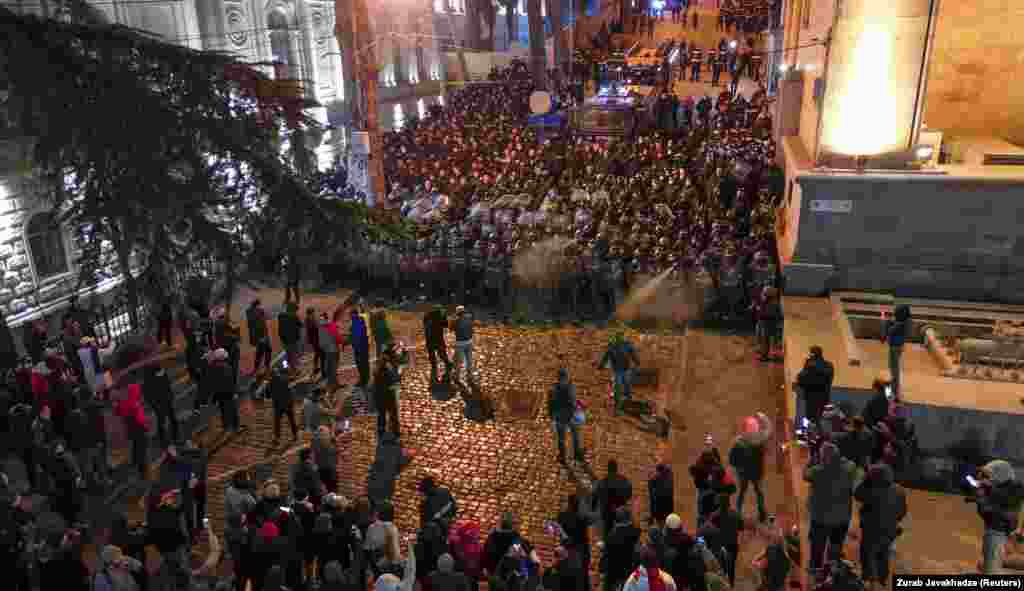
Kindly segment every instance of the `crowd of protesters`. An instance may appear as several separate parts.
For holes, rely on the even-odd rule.
[[[73,307],[57,346],[41,325],[28,341],[29,356],[2,387],[4,446],[24,464],[28,489],[6,474],[0,475],[0,558],[12,590],[190,591],[219,590],[471,591],[487,580],[490,589],[513,591],[582,591],[592,589],[593,559],[606,591],[720,591],[735,586],[738,556],[755,533],[767,547],[755,561],[762,591],[780,591],[799,559],[798,532],[783,530],[768,511],[762,486],[773,421],[762,413],[747,418],[725,457],[710,435],[690,471],[697,494],[697,513],[686,517],[674,508],[673,466],[659,463],[647,481],[650,515],[645,524],[636,513],[633,485],[612,460],[596,485],[581,484],[544,528],[557,547],[545,564],[521,530],[514,510],[505,511],[491,532],[460,513],[457,498],[431,477],[420,482],[420,522],[413,531],[399,531],[390,502],[340,496],[336,430],[322,424],[319,387],[304,400],[302,422],[294,417],[292,378],[304,350],[314,353],[314,370],[328,392],[336,390],[340,350],[352,346],[360,390],[378,415],[378,436],[400,438],[399,394],[406,357],[392,335],[384,312],[352,304],[336,311],[300,310],[297,297],[287,299],[276,321],[283,353],[274,358],[267,312],[257,299],[246,311],[249,341],[256,351],[253,373],[265,372],[276,443],[285,418],[296,441],[301,427],[315,437],[299,450],[285,483],[238,471],[226,486],[221,536],[207,518],[207,453],[183,433],[170,376],[162,366],[145,367],[114,384],[104,368],[108,348]],[[723,315],[742,315],[754,307],[768,357],[781,317],[774,283],[771,212],[781,194],[772,144],[757,124],[764,104],[726,93],[693,101],[662,94],[655,109],[653,130],[631,142],[600,143],[567,138],[541,144],[525,122],[532,87],[522,63],[448,96],[448,104],[385,139],[389,199],[422,222],[422,241],[447,240],[454,228],[485,276],[493,266],[508,274],[513,257],[546,240],[564,239],[573,282],[597,272],[625,277],[669,270],[708,277]],[[861,503],[861,577],[872,586],[887,580],[889,554],[907,510],[905,493],[894,480],[915,456],[913,426],[884,381],[859,417],[830,403],[831,366],[815,348],[795,385],[805,399],[813,449],[805,477],[810,484],[810,565],[816,573],[840,562],[855,499]],[[225,436],[240,432],[241,333],[217,313],[193,302],[179,310],[189,374],[196,388],[194,413],[216,402]],[[133,468],[148,481],[145,527],[131,527],[122,515],[102,524],[82,521],[87,494],[110,485],[112,432],[131,443]],[[1024,495],[1011,466],[998,460],[981,469],[975,495],[985,526],[983,572],[996,572]],[[438,360],[474,380],[472,315],[459,308],[452,319],[438,309],[423,318],[433,382],[439,379]],[[552,386],[548,411],[557,433],[560,461],[569,463],[563,435],[570,431],[575,460],[584,457],[576,427],[577,404],[570,374],[563,369]],[[617,339],[603,360],[616,372],[616,403],[629,396],[628,369],[639,360]],[[167,304],[157,314],[160,342],[170,344],[174,315]],[[149,435],[154,431],[163,451],[154,470],[150,470]],[[752,488],[757,519],[744,517],[744,500]],[[30,499],[44,496],[52,510],[39,516]],[[455,334],[455,363],[448,361],[447,330]],[[145,548],[156,548],[157,561],[147,561]],[[95,560],[85,560],[85,545],[95,549]],[[507,290],[507,277],[488,289]],[[592,545],[591,526],[601,539]]]
[[[713,287],[720,314],[743,318],[775,277],[773,210],[783,189],[772,140],[742,124],[752,104],[763,105],[763,92],[748,100],[733,100],[727,91],[716,99],[679,100],[666,92],[655,105],[654,130],[631,141],[595,142],[573,137],[538,143],[535,131],[525,124],[532,87],[521,63],[495,76],[503,83],[472,85],[450,94],[446,107],[435,107],[427,118],[385,137],[390,202],[418,225],[420,233],[414,244],[388,245],[364,258],[366,263],[382,270],[384,283],[422,283],[430,292],[443,293],[457,285],[477,285],[483,303],[505,305],[512,290],[515,257],[553,243],[564,270],[534,306],[560,314],[592,302],[599,315],[611,312],[610,302],[630,286],[632,276],[671,270],[679,276],[699,276]]]

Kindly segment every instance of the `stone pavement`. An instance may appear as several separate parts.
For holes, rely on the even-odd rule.
[[[474,356],[482,391],[497,401],[496,421],[480,424],[465,419],[460,397],[442,403],[431,397],[428,386],[429,363],[422,345],[421,315],[398,312],[391,314],[395,334],[414,345],[410,368],[404,373],[401,395],[402,445],[414,454],[413,462],[400,473],[393,487],[398,526],[404,534],[419,528],[417,482],[430,474],[458,498],[461,519],[477,520],[487,533],[503,510],[512,510],[520,517],[523,532],[537,547],[542,558],[549,559],[555,540],[543,533],[543,520],[555,517],[576,485],[568,471],[557,463],[555,442],[545,406],[546,394],[564,362],[590,415],[581,432],[588,464],[600,479],[608,460],[615,458],[633,483],[638,521],[647,520],[646,480],[659,457],[671,460],[676,474],[675,506],[691,528],[695,517],[694,488],[687,469],[699,451],[705,432],[713,432],[725,456],[742,418],[761,408],[773,415],[776,392],[772,386],[776,368],[752,362],[750,338],[709,336],[705,334],[652,336],[626,331],[637,347],[643,366],[659,368],[658,385],[635,388],[635,397],[653,401],[659,413],[666,412],[674,420],[669,440],[662,440],[629,417],[614,417],[608,399],[610,372],[594,369],[607,343],[609,331],[583,327],[548,329],[489,325],[477,327]],[[274,449],[270,403],[257,401],[242,414],[248,433],[223,443],[218,420],[203,439],[214,448],[209,467],[209,516],[216,531],[222,531],[224,486],[230,475],[242,469],[256,470],[286,485],[289,467],[309,435],[294,445],[285,427],[284,446]],[[376,416],[355,416],[351,432],[338,438],[340,492],[350,497],[365,496],[371,466],[376,458]],[[780,478],[770,469],[766,488],[770,508],[783,515]],[[749,562],[760,548],[756,541],[741,556],[740,577],[749,576]],[[345,385],[357,382],[357,374],[345,359],[338,379]],[[305,355],[297,384],[309,381],[311,355]],[[130,505],[130,519],[142,521],[141,504]],[[348,296],[322,297],[320,305],[331,306]],[[251,364],[250,353],[243,351],[243,369]],[[296,414],[301,422],[301,406],[296,402]]]

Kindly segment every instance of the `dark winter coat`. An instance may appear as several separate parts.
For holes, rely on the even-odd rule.
[[[302,327],[302,323],[298,316],[292,313],[286,312],[282,312],[278,317],[278,330],[280,339],[283,344],[287,346],[298,342],[301,337]]]
[[[823,398],[827,401],[830,396],[834,375],[834,365],[823,358],[815,358],[807,361],[797,377],[797,384],[806,398],[810,400],[815,397]]]
[[[544,574],[544,588],[559,591],[586,591],[586,578],[579,553],[570,550],[567,557],[559,561]]]
[[[626,506],[632,497],[632,484],[628,479],[617,474],[608,477],[598,482],[593,495],[594,510],[599,512],[602,519],[608,524],[612,523],[616,510]]]
[[[985,524],[985,529],[998,531],[1007,534],[1011,533],[1018,527],[1019,513],[1024,502],[1024,485],[1014,479],[1009,479],[995,484],[982,494],[977,496],[977,509]]]
[[[607,538],[604,552],[606,556],[604,573],[613,581],[625,581],[632,572],[635,562],[637,545],[641,536],[641,531],[632,524],[616,524]]]
[[[447,319],[444,311],[435,309],[425,315],[423,321],[425,337],[428,347],[433,348],[438,348],[444,345],[444,334],[447,328]]]
[[[435,571],[429,574],[429,587],[431,591],[470,591],[471,587],[469,578],[464,574],[460,572],[445,572]]]
[[[866,468],[871,459],[874,452],[876,444],[873,432],[866,428],[859,431],[849,431],[840,435],[835,441],[840,451],[842,456],[852,461],[862,468]]]
[[[270,395],[273,402],[273,408],[275,413],[286,412],[291,406],[293,400],[290,386],[286,375],[282,372],[275,371],[271,378],[270,387]]]
[[[648,481],[648,488],[650,511],[652,517],[659,521],[663,520],[670,514],[674,512],[673,474],[670,466],[664,465],[662,470],[656,472],[655,476]]]
[[[261,307],[257,306],[250,306],[246,311],[246,318],[250,339],[250,344],[255,347],[261,342],[268,337],[268,333],[265,310]]]
[[[576,386],[568,382],[564,383],[560,382],[553,385],[549,394],[548,405],[548,413],[552,420],[561,424],[569,424],[573,419],[576,409]]]
[[[762,480],[764,475],[764,444],[752,442],[740,436],[730,451],[729,456],[729,463],[735,470],[738,477],[745,480],[758,481]]]
[[[872,466],[869,477],[857,488],[854,494],[855,498],[862,503],[860,513],[860,524],[866,536],[879,535],[895,538],[899,522],[904,518],[907,512],[906,490],[894,482],[894,475],[890,466],[883,464]]]
[[[72,411],[67,417],[65,422],[67,434],[67,443],[70,450],[77,452],[90,448],[95,445],[95,437],[91,430],[91,426],[89,418],[86,412],[80,408]]]
[[[889,413],[889,400],[883,390],[877,390],[872,397],[866,404],[861,414],[865,421],[865,425],[874,426],[885,419]]]
[[[912,321],[909,306],[903,305],[898,305],[894,310],[894,318],[885,322],[884,330],[887,342],[890,346],[897,347],[902,347],[911,338],[912,328]]]
[[[712,449],[703,451],[697,460],[695,464],[690,467],[690,474],[693,479],[695,487],[700,490],[708,487],[708,480],[714,467],[722,465],[722,459],[717,447]]]
[[[860,477],[860,470],[853,462],[836,454],[829,464],[817,464],[808,466],[804,473],[804,479],[811,484],[808,502],[808,511],[811,522],[829,526],[848,524],[852,516],[852,500],[854,491]]]
[[[695,539],[681,530],[671,530],[667,533],[665,541],[666,550],[664,562],[666,569],[673,578],[679,589],[688,589],[692,591],[704,591],[706,587],[706,570],[703,558],[698,553]]]
[[[502,558],[506,555],[513,544],[518,543],[522,543],[522,538],[517,531],[500,528],[491,531],[486,540],[484,545],[483,556],[483,568],[493,574]]]
[[[151,372],[146,378],[143,391],[145,400],[157,415],[162,416],[168,416],[173,414],[174,396],[170,378],[166,371],[160,372]]]

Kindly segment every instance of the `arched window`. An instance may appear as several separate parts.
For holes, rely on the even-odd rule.
[[[53,213],[46,212],[33,215],[27,223],[25,232],[27,246],[37,281],[41,281],[68,272],[69,266],[66,251],[63,231]]]
[[[268,14],[267,21],[269,32],[270,45],[272,59],[275,64],[275,78],[285,80],[295,78],[298,74],[295,57],[292,51],[292,37],[293,32],[289,26],[288,17],[280,10],[274,10]]]

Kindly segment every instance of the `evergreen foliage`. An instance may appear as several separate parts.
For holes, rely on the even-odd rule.
[[[164,297],[171,292],[170,277],[192,255],[212,254],[228,264],[228,301],[254,244],[278,247],[274,255],[289,254],[299,259],[314,249],[322,254],[345,244],[369,218],[324,198],[318,175],[282,156],[281,144],[294,139],[299,151],[307,150],[303,137],[320,133],[316,123],[303,115],[304,101],[281,101],[267,95],[270,79],[229,54],[191,49],[124,26],[83,22],[60,22],[14,13],[0,6],[0,80],[6,81],[8,116],[17,132],[31,139],[31,174],[52,190],[46,195],[63,222],[81,229],[83,281],[93,281],[105,243],[110,244],[126,283],[130,309],[134,316],[141,296]]]

